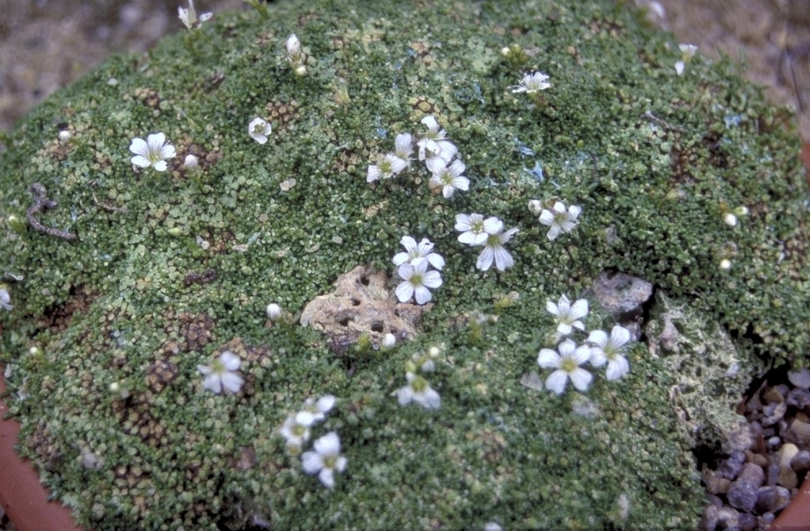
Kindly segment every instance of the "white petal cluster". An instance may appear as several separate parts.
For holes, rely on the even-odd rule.
[[[504,231],[504,224],[499,218],[495,217],[484,218],[481,214],[474,213],[469,215],[465,214],[457,214],[456,219],[455,229],[463,233],[458,238],[459,242],[474,246],[484,247],[476,262],[476,267],[480,270],[486,271],[494,264],[499,271],[504,271],[514,265],[514,261],[511,255],[504,247],[519,230],[515,227]]]
[[[307,72],[306,66],[307,60],[307,56],[303,51],[300,41],[295,34],[290,34],[285,42],[286,59],[290,64],[293,71],[297,76],[304,76]]]
[[[443,197],[447,199],[451,197],[456,190],[467,191],[469,187],[469,179],[462,175],[466,167],[464,163],[459,160],[455,160],[448,166],[439,167],[437,166],[429,181],[430,188],[441,188]]]
[[[573,204],[567,208],[562,202],[556,201],[551,210],[543,209],[540,214],[539,219],[540,223],[550,227],[547,235],[548,239],[552,241],[558,237],[562,232],[569,233],[576,227],[578,223],[577,219],[581,212],[582,208]],[[532,210],[537,206],[530,201],[529,209]]]
[[[398,253],[393,258],[393,263],[398,266],[397,273],[403,281],[397,287],[395,291],[397,297],[400,302],[408,302],[413,296],[418,304],[422,305],[432,300],[432,295],[429,290],[437,288],[443,284],[439,271],[428,270],[429,265],[441,271],[445,264],[443,257],[433,251],[434,244],[424,237],[418,244],[413,237],[403,236],[401,243],[407,251]]]
[[[399,389],[397,393],[399,404],[404,406],[414,402],[420,405],[426,409],[438,409],[441,404],[441,399],[439,393],[432,389],[430,385],[426,379],[411,372],[406,372],[407,385]]]
[[[417,143],[419,149],[418,154],[419,161],[425,161],[426,165],[431,172],[435,173],[448,165],[458,152],[457,148],[447,137],[446,131],[440,128],[439,124],[433,116],[426,116],[420,122],[428,128]]]
[[[265,144],[268,140],[268,135],[270,135],[272,131],[271,125],[265,120],[259,117],[255,117],[248,125],[248,133],[254,140],[260,144]]]
[[[434,245],[430,240],[424,238],[417,244],[414,238],[406,235],[402,237],[401,243],[407,251],[396,254],[393,258],[393,263],[398,266],[407,262],[414,266],[426,260],[434,267],[440,271],[445,265],[444,259],[438,254],[433,251]]]
[[[546,304],[546,309],[556,317],[557,325],[556,329],[560,336],[566,336],[572,333],[574,328],[585,332],[585,326],[580,319],[584,318],[587,314],[589,310],[588,301],[584,299],[579,299],[572,306],[566,295],[562,295],[556,304],[549,300]]]
[[[229,351],[224,351],[209,365],[198,365],[198,369],[205,377],[203,383],[203,387],[219,395],[223,390],[233,393],[237,393],[245,381],[235,372],[239,370],[241,365],[241,361],[240,357]]]
[[[547,89],[551,87],[551,84],[547,82],[549,78],[549,76],[540,72],[535,72],[526,75],[521,79],[518,86],[512,87],[512,93],[521,93],[534,94]]]
[[[697,51],[697,46],[690,44],[686,44],[684,43],[679,45],[679,49],[681,53],[681,59],[675,63],[675,69],[678,76],[682,75],[685,69],[686,64],[688,64]]]
[[[369,165],[367,173],[367,182],[373,182],[380,179],[389,179],[398,175],[410,165],[412,150],[412,139],[411,135],[406,133],[396,135],[395,142],[395,152],[379,157],[376,165]]]
[[[631,338],[630,331],[619,325],[615,325],[611,331],[609,337],[603,330],[596,330],[591,332],[586,341],[591,344],[590,351],[590,361],[593,366],[600,367],[607,361],[606,378],[610,381],[617,380],[629,372],[629,364],[626,358],[621,353]]]
[[[157,171],[165,171],[167,168],[167,160],[175,157],[176,153],[175,149],[171,144],[166,141],[166,137],[163,133],[149,134],[146,141],[136,137],[131,142],[129,149],[135,156],[131,158],[131,163],[139,167],[144,168],[152,167]]]
[[[309,398],[305,401],[301,410],[288,416],[285,420],[279,431],[285,441],[288,451],[292,454],[297,454],[303,446],[310,438],[311,428],[316,424],[325,420],[326,416],[333,408],[337,400],[335,396],[329,394],[317,399]]]
[[[540,350],[537,361],[539,366],[546,369],[556,369],[546,378],[545,387],[559,395],[564,392],[567,382],[570,379],[576,389],[583,392],[587,390],[592,380],[592,375],[586,370],[580,366],[587,362],[590,358],[590,348],[585,345],[577,347],[574,341],[566,339],[554,350],[545,348]]]
[[[210,19],[214,15],[210,12],[202,13],[198,18],[194,7],[193,0],[189,0],[189,8],[178,7],[179,18],[188,30],[198,29],[201,27],[202,23]]]
[[[324,486],[330,489],[334,487],[335,481],[334,476],[335,472],[343,473],[347,466],[347,459],[340,455],[340,441],[336,432],[330,432],[316,440],[313,445],[315,451],[308,451],[303,453],[302,458],[302,466],[304,471],[309,475],[318,474],[319,479]]]

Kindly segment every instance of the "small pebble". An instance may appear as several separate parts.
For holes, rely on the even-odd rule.
[[[788,394],[791,388],[787,384],[783,383],[775,386],[774,389],[776,389],[778,393],[784,397]]]
[[[724,507],[719,510],[718,515],[718,523],[723,524],[726,529],[737,526],[739,514],[736,510],[729,507]]]
[[[782,486],[788,489],[794,489],[798,484],[798,478],[796,472],[789,467],[780,467],[780,470],[777,481],[777,484]]]
[[[775,519],[775,514],[769,512],[762,515],[757,518],[759,529],[768,529]]]
[[[776,402],[766,405],[763,409],[763,417],[761,420],[762,426],[772,426],[782,419],[787,411],[787,404],[783,402]]]
[[[757,527],[757,518],[753,514],[745,513],[741,513],[738,518],[738,525],[741,531],[754,531]]]
[[[769,486],[773,486],[777,484],[779,477],[781,468],[778,463],[770,463],[766,468],[766,477],[765,484]]]
[[[810,389],[810,369],[806,368],[802,368],[797,370],[788,372],[788,379],[792,384],[798,388],[806,389]]]
[[[784,487],[774,486],[766,486],[758,488],[755,506],[756,512],[760,514],[769,513],[773,513],[782,509],[790,502],[790,491]]]
[[[731,480],[736,479],[742,469],[745,459],[745,453],[740,451],[734,451],[728,458],[721,463],[717,470],[717,476]]]
[[[715,531],[718,523],[718,515],[720,510],[717,506],[713,505],[708,505],[704,510],[699,527],[700,531]]]
[[[756,453],[749,450],[746,454],[747,461],[755,464],[761,467],[768,467],[769,462],[766,456],[760,453]]]
[[[758,487],[739,478],[731,485],[727,494],[727,498],[730,505],[735,508],[747,512],[753,511],[758,499],[757,488]]]
[[[810,446],[810,424],[802,421],[796,417],[791,424],[787,432],[791,439],[790,440],[800,446],[805,447]]]
[[[797,472],[802,472],[810,470],[810,451],[806,450],[802,450],[797,453],[791,460],[790,465],[793,470]]]
[[[786,402],[789,406],[804,410],[810,406],[810,390],[801,388],[796,388],[789,392],[786,398]]]
[[[799,450],[795,444],[789,443],[785,443],[780,449],[778,453],[778,462],[780,466],[785,467],[789,467],[791,461],[796,454],[798,454]]]
[[[723,494],[727,493],[732,482],[728,479],[711,474],[710,476],[704,476],[704,483],[705,483],[707,492],[714,494]]]
[[[772,450],[776,449],[780,445],[782,441],[780,437],[778,436],[773,436],[768,439],[767,438],[766,444],[768,448]]]
[[[770,387],[762,394],[762,398],[767,404],[780,403],[784,402],[784,397],[779,391],[776,387]]]

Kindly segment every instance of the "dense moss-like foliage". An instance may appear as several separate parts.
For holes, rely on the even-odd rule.
[[[734,372],[690,370],[689,378],[727,378],[723,385],[707,382],[723,407],[762,363],[805,362],[809,336],[806,187],[784,113],[766,106],[756,88],[739,79],[731,65],[694,59],[681,77],[673,70],[680,53],[674,40],[645,28],[636,12],[601,1],[412,2],[408,3],[325,1],[273,4],[266,19],[254,11],[218,14],[199,31],[172,36],[142,57],[117,57],[37,108],[10,134],[0,165],[0,210],[5,224],[0,232],[0,267],[15,309],[1,312],[3,355],[17,399],[11,405],[23,422],[23,452],[37,462],[50,489],[94,529],[217,529],[270,522],[274,528],[480,528],[490,520],[509,528],[689,528],[695,525],[702,493],[689,451],[697,440],[679,422],[671,391],[683,381],[663,355],[652,355],[643,341],[629,349],[631,373],[614,383],[599,373],[588,393],[558,396],[521,385],[554,325],[545,301],[583,296],[600,270],[617,270],[639,276],[729,331],[736,352],[705,357],[734,361]],[[391,260],[405,234],[430,238],[447,261],[432,309],[423,315],[420,334],[390,352],[360,352],[305,327],[267,326],[263,307],[272,301],[293,312],[327,291],[338,276],[361,264],[393,272]],[[428,190],[428,172],[418,160],[399,178],[368,185],[365,171],[404,132],[420,135],[425,115],[433,114],[459,149],[472,185],[449,200]],[[327,393],[340,397],[337,406],[313,436],[336,430],[350,464],[331,492],[301,470],[300,458],[287,455],[277,429],[306,399]],[[457,242],[455,215],[473,212],[497,217],[520,231],[507,246],[516,264],[505,272],[476,270],[477,251]],[[399,406],[393,393],[405,383],[405,365],[413,354],[441,344],[444,355],[430,381],[443,397],[439,411]],[[197,366],[226,348],[242,356],[245,385],[240,394],[220,396],[204,390]],[[580,205],[583,210],[577,230],[551,241],[526,204],[530,199]],[[161,130],[178,150],[166,173],[131,166],[130,141]],[[35,231],[24,222],[36,181],[59,206],[37,214],[42,224],[78,235],[74,243]],[[509,88],[535,68],[551,76],[544,106]],[[284,58],[284,39],[296,32],[309,58],[306,77],[296,76]],[[488,313],[512,290],[521,300],[471,335],[466,315],[475,310]],[[247,125],[257,115],[273,123],[270,141],[262,146],[248,136]],[[587,329],[609,328],[614,322],[592,302]],[[523,65],[508,61],[500,51],[516,44],[528,54]],[[732,228],[723,215],[743,205],[750,211]],[[701,331],[680,330],[686,337],[708,337],[718,329],[709,324]],[[181,167],[186,154],[199,156],[197,172]],[[717,416],[702,398],[698,409],[708,422]],[[59,130],[70,130],[70,142],[57,141]]]

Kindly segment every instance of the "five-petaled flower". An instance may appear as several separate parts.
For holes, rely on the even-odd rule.
[[[333,408],[336,401],[336,397],[330,394],[322,397],[317,400],[310,398],[306,399],[303,406],[303,411],[308,412],[313,416],[313,422],[319,422],[325,419],[325,415]]]
[[[572,306],[566,295],[562,295],[557,304],[547,300],[546,308],[551,314],[555,315],[558,323],[556,330],[562,336],[569,335],[575,328],[585,332],[585,325],[579,320],[587,315],[588,311],[588,302],[584,299],[579,299]]]
[[[520,80],[519,85],[512,88],[512,93],[523,93],[534,94],[551,87],[551,84],[547,82],[549,76],[540,72],[536,72],[526,75]]]
[[[420,122],[428,127],[428,129],[417,143],[419,148],[418,157],[420,161],[424,161],[431,172],[435,173],[447,166],[453,158],[458,152],[457,147],[446,138],[447,132],[440,128],[436,120],[433,116],[426,116]]]
[[[198,369],[205,377],[203,383],[204,388],[218,394],[224,389],[233,393],[239,392],[244,381],[239,375],[235,373],[240,368],[241,360],[238,356],[229,351],[223,351],[209,366],[198,365]]]
[[[484,244],[489,236],[501,232],[503,228],[503,222],[496,217],[490,217],[485,219],[481,214],[474,213],[469,215],[463,214],[456,214],[456,220],[455,229],[463,233],[458,238],[459,242],[470,245],[475,246]]]
[[[267,142],[268,138],[272,131],[271,125],[265,120],[259,117],[256,117],[249,123],[248,130],[250,136],[260,144],[264,144]]]
[[[334,487],[334,471],[343,472],[347,465],[347,459],[340,455],[340,442],[336,432],[331,432],[313,442],[314,451],[306,451],[302,456],[302,466],[304,471],[309,475],[317,473],[319,479],[324,486],[330,489]]]
[[[393,257],[393,263],[398,266],[407,262],[414,266],[419,264],[426,260],[435,268],[441,270],[445,264],[443,257],[433,251],[434,244],[424,237],[418,245],[413,237],[407,236],[403,236],[400,243],[405,247],[406,251],[398,253]]]
[[[614,325],[609,337],[603,330],[596,330],[591,332],[587,339],[588,343],[592,344],[590,351],[590,361],[593,366],[599,367],[607,361],[608,363],[606,374],[608,380],[617,380],[629,372],[629,365],[627,360],[621,353],[625,346],[631,340],[630,331],[619,325]]]
[[[494,260],[496,267],[499,271],[503,271],[513,266],[514,261],[510,253],[505,249],[504,244],[510,241],[511,237],[518,232],[518,228],[516,227],[505,231],[501,230],[493,234],[488,234],[484,244],[484,249],[479,255],[476,262],[476,267],[480,270],[487,271],[491,266]]]
[[[438,409],[441,404],[440,394],[430,387],[429,383],[426,379],[411,372],[407,372],[406,377],[408,384],[397,390],[397,394],[400,405],[406,405],[411,402],[415,402],[427,409]]]
[[[563,393],[568,379],[570,378],[574,386],[580,391],[587,391],[593,376],[580,366],[588,361],[590,356],[590,348],[584,345],[579,347],[570,339],[566,339],[558,347],[559,352],[549,349],[541,349],[538,356],[538,365],[542,368],[550,368],[557,369],[546,379],[545,387],[558,395]]]
[[[301,447],[310,437],[310,428],[316,421],[315,417],[311,411],[300,411],[292,415],[289,415],[281,427],[280,432],[284,438],[288,447]]]
[[[577,225],[577,219],[581,211],[581,207],[575,205],[571,205],[566,209],[565,205],[558,200],[553,206],[553,212],[547,209],[543,209],[539,218],[539,222],[550,227],[547,235],[548,239],[552,241],[558,237],[561,232],[571,232]]]
[[[208,20],[213,16],[211,12],[202,13],[198,18],[194,7],[193,0],[189,0],[189,8],[178,7],[179,17],[188,30],[197,29],[201,27],[202,23]]]
[[[445,166],[434,170],[429,182],[429,187],[432,188],[442,187],[442,194],[444,198],[450,198],[456,189],[467,191],[469,187],[469,179],[462,175],[465,169],[465,164],[459,160],[454,160],[450,166]]]
[[[417,303],[422,305],[433,299],[429,289],[439,288],[442,284],[441,274],[437,271],[427,271],[428,263],[426,259],[414,265],[406,262],[400,265],[397,270],[398,274],[404,281],[397,286],[395,292],[397,297],[400,302],[407,302],[414,296]]]
[[[147,168],[151,166],[157,171],[164,171],[168,168],[166,160],[173,158],[176,154],[175,148],[167,142],[164,133],[149,134],[146,141],[140,138],[134,138],[131,142],[129,150],[136,155],[131,158],[131,163],[142,168]]]
[[[10,311],[13,309],[13,305],[11,305],[11,299],[9,293],[5,287],[6,286],[0,286],[0,308]]]
[[[382,178],[383,179],[388,179],[398,174],[404,169],[406,168],[407,164],[404,160],[392,154],[388,154],[378,160],[378,164],[369,166],[367,174],[367,182],[372,182]]]

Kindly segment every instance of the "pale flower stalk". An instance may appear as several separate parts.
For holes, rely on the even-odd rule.
[[[578,223],[577,220],[581,212],[581,207],[575,205],[571,205],[566,209],[565,205],[558,200],[553,206],[552,210],[543,209],[539,217],[540,223],[550,227],[547,235],[548,239],[552,241],[558,237],[562,232],[569,233],[575,229]]]
[[[308,474],[318,474],[318,478],[325,487],[331,489],[335,486],[334,472],[343,472],[347,466],[347,459],[340,455],[340,442],[336,432],[331,432],[316,440],[313,445],[314,451],[305,452],[302,456],[302,466],[304,471]]]
[[[610,336],[601,330],[592,331],[586,341],[591,344],[590,353],[590,361],[593,366],[599,367],[607,362],[606,376],[609,381],[617,380],[629,372],[629,364],[626,358],[622,355],[622,351],[631,338],[629,330],[619,325],[615,325],[611,331]]]
[[[135,156],[131,158],[131,163],[139,167],[144,168],[152,167],[157,171],[165,171],[167,168],[167,160],[175,157],[176,153],[175,149],[171,144],[166,141],[166,137],[163,133],[149,134],[146,141],[140,138],[134,138],[131,142],[129,149]]]
[[[198,18],[194,7],[193,0],[189,0],[189,8],[178,7],[179,18],[188,30],[193,30],[201,28],[202,23],[210,19],[214,15],[210,12],[202,13]]]
[[[592,380],[592,375],[580,366],[588,361],[590,356],[590,348],[584,345],[579,347],[570,339],[566,339],[558,347],[559,352],[549,349],[541,349],[538,356],[538,365],[545,369],[557,369],[546,379],[545,388],[559,395],[564,392],[567,382],[570,379],[575,388],[582,392],[587,391]]]
[[[239,370],[241,363],[241,359],[230,351],[225,351],[207,366],[202,365],[198,365],[198,369],[205,377],[203,383],[203,387],[217,394],[225,391],[237,394],[244,382],[242,378],[235,372]]]

